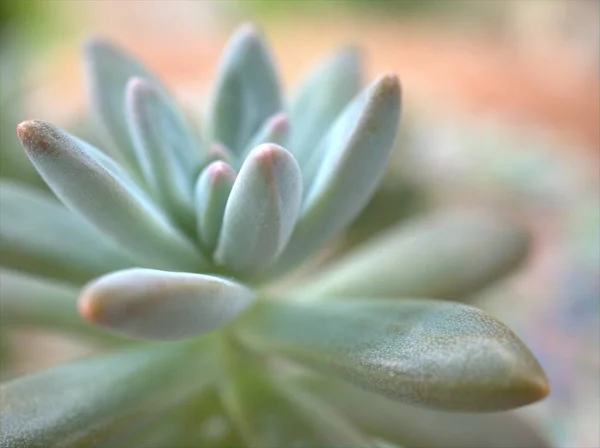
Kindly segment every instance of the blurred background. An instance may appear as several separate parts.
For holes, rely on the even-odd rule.
[[[387,225],[433,208],[449,208],[460,205],[500,208],[532,228],[534,239],[532,256],[522,271],[480,297],[476,304],[508,323],[535,352],[551,378],[552,394],[545,401],[520,411],[550,437],[556,447],[600,447],[598,424],[600,420],[600,191],[600,2],[593,0],[457,0],[249,1],[1,1],[1,55],[0,176],[11,177],[17,165],[28,163],[17,145],[14,128],[22,119],[36,118],[55,122],[73,133],[95,141],[86,117],[86,96],[81,59],[82,47],[88,36],[102,35],[123,46],[159,73],[183,103],[200,117],[203,103],[216,71],[217,59],[227,37],[240,22],[254,21],[270,39],[288,92],[315,63],[337,47],[350,43],[362,49],[367,73],[365,82],[384,72],[396,72],[402,81],[404,106],[402,127],[393,164],[377,196],[335,249],[341,253]],[[86,349],[47,334],[27,333],[28,342],[41,350],[9,353],[14,362],[10,376],[79,356]],[[34,170],[27,181],[37,182]]]

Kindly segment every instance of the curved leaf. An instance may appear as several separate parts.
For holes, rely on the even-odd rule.
[[[132,182],[126,182],[94,157],[82,144],[51,124],[39,121],[27,121],[19,125],[18,130],[19,136],[28,156],[58,197],[69,207],[78,211],[92,224],[126,248],[157,267],[172,269],[197,269],[203,266],[204,260],[192,243],[188,240],[173,226],[145,193]]]
[[[88,284],[81,293],[79,301],[80,314],[89,321],[102,326],[119,334],[142,339],[174,340],[194,337],[214,330],[228,323],[235,318],[254,302],[255,295],[251,290],[235,282],[212,276],[197,274],[161,271],[146,269],[130,269],[109,274]]]
[[[293,156],[283,148],[272,144],[263,144],[254,149],[245,161],[232,188],[226,207],[220,236],[215,255],[215,261],[239,274],[256,272],[276,259],[284,248],[292,233],[299,212],[302,194],[302,182],[300,170]]]
[[[543,371],[531,353],[507,327],[477,309],[465,305],[433,300],[371,300],[326,301],[312,304],[275,301],[260,304],[239,326],[241,340],[257,350],[287,357],[325,372],[336,375],[369,390],[377,392],[398,400],[433,408],[466,411],[496,411],[510,409],[540,400],[548,393],[548,383]]]
[[[368,442],[358,431],[337,415],[324,403],[289,384],[281,385],[273,378],[269,378],[255,369],[240,366],[239,370],[229,377],[229,381],[222,384],[222,394],[224,406],[236,424],[247,446],[299,446],[322,447],[369,447]]]
[[[491,284],[520,265],[528,253],[529,243],[528,233],[522,228],[489,214],[446,214],[423,220],[418,220],[409,226],[402,225],[387,232],[318,274],[308,286],[303,285],[298,293],[304,297],[359,297],[367,295],[371,297],[433,297],[445,299],[464,299]]]
[[[207,166],[202,172],[199,177],[195,189],[195,197],[197,224],[197,235],[203,246],[208,252],[212,253],[216,246],[222,226],[223,218],[227,202],[236,177],[236,173],[227,163],[220,161],[216,161]]]
[[[549,448],[549,444],[540,434],[515,412],[508,412],[489,414],[454,413],[430,410],[399,403],[377,394],[370,393],[342,382],[326,380],[312,376],[306,376],[299,380],[303,386],[336,408],[344,410],[344,415],[357,427],[372,434],[402,445],[418,448],[479,448],[483,447],[496,448]]]
[[[107,446],[102,442],[159,410],[180,401],[192,391],[201,388],[203,384],[214,379],[214,361],[208,358],[208,346],[194,347],[193,356],[202,355],[202,364],[191,361],[189,344],[170,344],[166,345],[140,346],[106,355],[88,358],[8,382],[0,386],[1,402],[0,446],[39,448],[58,446],[66,448],[76,447]]]
[[[134,264],[113,242],[88,224],[85,220],[67,209],[48,193],[34,188],[5,181],[0,181],[0,262],[1,266],[59,279],[70,283],[79,284],[116,269],[128,268]]]
[[[127,83],[125,103],[127,123],[132,136],[138,162],[148,183],[165,208],[173,213],[173,215],[181,220],[192,217],[192,206],[193,184],[199,170],[200,160],[199,146],[185,121],[184,115],[175,109],[175,105],[165,99],[151,82],[138,78],[133,78]]]
[[[160,88],[164,90],[159,80],[141,64],[116,46],[107,41],[100,39],[92,39],[86,44],[84,57],[92,114],[101,132],[111,144],[114,154],[131,169],[140,172],[133,143],[129,134],[125,114],[125,87],[131,77],[140,77],[150,80]]]
[[[37,326],[65,332],[71,332],[77,335],[99,340],[112,340],[113,336],[86,323],[77,313],[77,303],[78,289],[72,286],[10,270],[0,269],[0,322],[2,327],[27,326]]]
[[[289,131],[289,121],[285,113],[279,113],[267,119],[255,134],[245,148],[240,159],[241,164],[245,160],[250,152],[256,147],[265,143],[271,143],[283,146],[285,145]]]
[[[239,28],[229,42],[223,54],[208,115],[211,138],[224,144],[239,156],[251,138],[266,119],[283,109],[280,94],[278,76],[268,48],[259,33],[250,24]]]
[[[270,275],[283,272],[295,266],[319,249],[353,220],[372,196],[383,172],[392,149],[398,126],[400,110],[400,89],[396,76],[384,76],[374,83],[345,109],[324,138],[303,171],[303,179],[306,190],[301,217],[288,246]]]
[[[333,54],[324,61],[302,82],[292,103],[290,115],[294,127],[291,132],[290,148],[302,167],[316,149],[320,140],[337,117],[360,90],[361,72],[359,53],[356,48],[348,47]]]

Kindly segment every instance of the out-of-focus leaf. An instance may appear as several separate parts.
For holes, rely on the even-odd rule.
[[[336,375],[366,389],[386,395],[397,400],[432,408],[465,411],[496,411],[510,409],[540,400],[548,393],[548,382],[536,359],[520,340],[505,326],[477,309],[464,305],[442,301],[411,299],[394,300],[364,299],[315,303],[273,301],[259,304],[238,326],[241,340],[258,351],[284,356],[327,373]]]
[[[375,82],[347,107],[333,125],[303,170],[304,185],[307,193],[304,199],[302,213],[289,244],[270,275],[283,272],[293,267],[318,250],[353,220],[373,194],[386,165],[398,128],[400,109],[400,86],[395,76],[384,76]]]
[[[201,156],[198,143],[186,122],[183,114],[176,110],[173,102],[168,102],[151,82],[138,78],[132,78],[127,85],[125,105],[127,122],[132,136],[138,162],[148,183],[152,188],[155,196],[159,198],[164,208],[168,210],[181,221],[186,222],[193,219],[192,206],[193,185],[199,170]]]
[[[78,288],[51,280],[34,277],[20,272],[0,269],[0,323],[3,327],[28,326],[37,326],[64,332],[71,332],[77,335],[100,341],[109,341],[114,338],[111,334],[100,330],[86,323],[77,313],[77,304]]]
[[[300,209],[302,194],[302,179],[298,164],[290,153],[283,148],[272,144],[263,144],[254,149],[245,161],[235,181],[227,202],[220,236],[215,255],[215,261],[239,274],[256,272],[275,260],[284,248],[292,233]]]
[[[46,448],[53,446],[68,448],[77,447],[105,446],[104,441],[162,408],[171,406],[214,378],[214,361],[206,345],[201,347],[196,343],[193,349],[186,343],[137,347],[102,356],[88,358],[8,382],[0,386],[1,402],[0,447]]]
[[[135,338],[165,340],[175,340],[189,338],[210,332],[230,322],[252,304],[255,298],[254,292],[238,283],[221,278],[207,275],[177,272],[170,272],[145,269],[129,269],[109,274],[94,281],[87,285],[82,292],[79,301],[79,308],[81,315],[91,322],[105,327],[114,332]]]
[[[256,147],[265,143],[273,143],[279,145],[285,146],[289,130],[289,121],[285,113],[279,113],[266,120],[262,126],[255,134],[247,145],[240,158],[240,164],[244,161],[249,153]]]
[[[110,240],[91,226],[83,219],[67,209],[48,193],[34,188],[6,181],[0,181],[0,265],[76,284],[80,284],[93,278],[111,271],[132,266],[134,262],[126,255]]]
[[[164,90],[159,80],[142,65],[113,44],[100,39],[92,39],[87,44],[85,50],[85,65],[88,84],[88,89],[93,117],[98,125],[99,129],[111,145],[113,154],[135,172],[139,173],[141,168],[138,164],[134,147],[127,128],[127,123],[125,115],[125,90],[127,82],[133,77],[139,77],[147,79],[156,84],[159,89]]]
[[[318,65],[301,84],[292,104],[290,114],[293,127],[289,146],[302,167],[316,149],[320,140],[340,113],[359,91],[361,80],[361,73],[359,53],[356,48],[344,48],[329,57]]]
[[[501,278],[519,266],[528,253],[529,241],[527,231],[492,214],[448,214],[417,221],[412,224],[392,229],[321,272],[310,282],[308,287],[303,286],[298,292],[301,296],[352,297],[432,297],[446,299],[465,299]]]
[[[452,413],[425,409],[399,403],[377,394],[370,393],[343,382],[327,380],[316,376],[306,376],[299,380],[303,386],[336,408],[343,409],[344,414],[353,424],[367,432],[399,444],[417,448],[488,448],[548,448],[549,444],[537,431],[515,412],[507,412],[490,414]]]
[[[28,121],[19,125],[18,132],[23,145],[33,163],[56,194],[67,206],[78,211],[92,224],[135,254],[142,256],[156,267],[170,269],[198,269],[205,266],[205,261],[195,248],[192,242],[186,239],[168,220],[161,211],[143,191],[132,182],[124,181],[103,163],[99,161],[78,141],[51,124],[39,121]]]
[[[209,135],[215,141],[221,142],[236,154],[240,155],[254,134],[265,120],[283,109],[278,78],[269,50],[259,33],[250,25],[244,25],[233,35],[224,51],[208,116],[210,131]]]
[[[216,161],[207,166],[200,175],[196,184],[195,191],[195,200],[197,235],[203,246],[208,252],[212,253],[216,246],[222,226],[223,218],[227,202],[236,177],[235,171],[226,163],[222,161]]]
[[[355,429],[331,410],[326,404],[289,384],[280,384],[276,379],[267,377],[261,372],[255,369],[238,365],[230,380],[222,385],[223,403],[237,425],[246,445],[254,447],[285,446],[330,447],[366,447],[370,446],[366,439]]]

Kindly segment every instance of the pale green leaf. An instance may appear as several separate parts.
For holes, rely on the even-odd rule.
[[[254,135],[246,146],[239,160],[241,165],[251,151],[258,146],[265,143],[273,143],[278,145],[285,146],[289,130],[289,121],[285,113],[279,113],[267,119]]]
[[[8,448],[37,448],[58,447],[65,448],[103,446],[114,434],[132,426],[162,408],[171,406],[214,378],[214,362],[207,345],[171,344],[165,345],[144,345],[110,354],[80,360],[8,382],[0,387],[1,401],[0,446]]]
[[[342,297],[428,297],[463,300],[496,281],[520,266],[528,253],[529,243],[528,233],[524,229],[493,214],[471,213],[452,213],[417,220],[410,225],[402,225],[388,231],[319,273],[310,283],[299,288],[298,293],[305,297],[313,296]]]
[[[359,92],[361,80],[361,71],[359,54],[356,48],[347,47],[333,54],[311,71],[306,79],[302,81],[291,106],[290,118],[294,126],[291,131],[290,147],[301,166],[309,159],[327,130],[344,108]]]
[[[291,236],[300,209],[302,193],[302,180],[300,170],[293,156],[283,148],[272,144],[263,144],[254,149],[245,161],[235,181],[226,206],[221,232],[215,255],[215,261],[239,274],[245,274],[255,272],[273,262],[282,251]]]
[[[358,428],[395,443],[416,448],[524,448],[548,448],[549,444],[526,420],[514,412],[506,412],[489,414],[457,413],[430,410],[403,404],[377,394],[370,393],[343,382],[326,380],[312,376],[306,376],[299,380],[303,386],[337,408],[342,409],[345,416]]]
[[[205,261],[191,241],[183,236],[144,192],[131,181],[125,181],[88,151],[88,147],[51,124],[39,121],[27,121],[19,125],[18,132],[28,156],[58,197],[69,207],[79,212],[93,225],[130,251],[156,267],[170,269],[198,269],[204,266]]]
[[[333,125],[303,170],[303,178],[306,191],[301,217],[288,246],[272,270],[271,275],[289,270],[320,249],[354,219],[371,197],[375,190],[386,166],[398,128],[400,109],[400,88],[396,76],[384,76],[370,86],[345,109]]]
[[[6,181],[0,181],[0,265],[76,284],[80,284],[107,272],[132,266],[134,262],[109,239],[90,225],[86,221],[63,206],[49,193],[30,187]]]
[[[278,77],[270,52],[259,33],[250,24],[239,28],[230,40],[223,54],[208,115],[210,130],[209,134],[213,141],[223,142],[232,152],[239,155],[263,122],[272,115],[283,110]]]
[[[235,171],[226,163],[222,161],[216,161],[207,166],[200,175],[196,184],[195,191],[195,200],[197,235],[203,246],[210,254],[215,249],[221,229],[226,205],[236,177]]]
[[[235,318],[254,302],[255,295],[252,291],[242,285],[223,278],[199,274],[160,271],[147,269],[129,269],[108,274],[88,284],[81,293],[79,301],[79,308],[81,315],[91,322],[102,326],[118,334],[142,339],[173,340],[189,338],[213,331],[226,324]]]
[[[501,323],[473,307],[443,301],[411,299],[394,300],[365,299],[312,303],[273,301],[261,304],[239,324],[240,340],[259,351],[290,358],[306,365],[340,377],[364,388],[402,401],[432,408],[466,411],[499,411],[526,405],[541,399],[548,393],[547,379],[535,358],[514,333]]]

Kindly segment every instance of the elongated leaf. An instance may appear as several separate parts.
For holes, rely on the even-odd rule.
[[[280,273],[293,267],[319,249],[353,220],[371,197],[383,172],[391,152],[399,121],[400,105],[400,91],[397,78],[393,76],[384,76],[374,83],[347,107],[331,128],[303,170],[305,187],[307,191],[304,201],[302,215],[289,244],[281,258],[273,269],[274,273]]]
[[[496,216],[478,213],[457,214],[453,213],[418,220],[411,225],[392,229],[319,274],[312,284],[302,286],[298,293],[303,296],[352,297],[368,296],[375,297],[431,297],[462,300],[479,291],[518,267],[528,253],[529,241],[527,231]]]
[[[216,246],[221,229],[226,205],[236,177],[235,171],[226,163],[221,161],[217,161],[212,163],[204,169],[198,179],[195,190],[195,198],[197,222],[197,235],[203,246],[207,251],[212,253]]]
[[[515,412],[487,414],[453,413],[429,410],[399,403],[377,394],[370,393],[342,382],[326,380],[312,376],[306,376],[300,380],[305,387],[338,409],[343,409],[344,415],[357,427],[377,436],[382,437],[395,443],[417,448],[488,448],[548,448],[549,444],[539,433]]]
[[[334,374],[369,390],[381,393],[397,400],[433,408],[466,411],[498,411],[525,405],[543,398],[548,392],[547,379],[533,355],[507,327],[477,309],[465,305],[433,300],[382,300],[373,299],[341,301],[310,304],[273,302],[261,304],[240,326],[241,340],[257,350],[288,357],[328,373]]]
[[[0,181],[0,262],[1,266],[59,279],[71,283],[80,284],[114,269],[119,269],[132,266],[134,262],[111,241],[81,218],[68,210],[49,193],[7,181]]]
[[[0,322],[3,327],[28,326],[35,326],[74,334],[96,340],[106,341],[117,340],[113,336],[86,323],[77,313],[77,303],[78,289],[72,286],[10,270],[0,269]]]
[[[361,70],[358,50],[349,47],[338,51],[319,64],[301,84],[292,104],[291,109],[291,120],[294,126],[291,132],[290,148],[302,167],[316,149],[320,140],[340,113],[359,91],[361,80]]]
[[[239,370],[230,377],[230,382],[224,383],[222,393],[224,405],[235,422],[247,446],[259,446],[263,447],[276,446],[341,447],[366,447],[370,446],[366,439],[350,425],[336,414],[325,404],[288,383],[282,385],[272,378],[268,378],[255,369],[239,366]]]
[[[124,181],[96,159],[77,141],[51,124],[39,121],[29,121],[20,124],[18,130],[21,141],[30,159],[58,197],[69,207],[78,211],[92,224],[126,248],[159,268],[178,269],[197,269],[203,266],[204,259],[188,240],[173,226],[145,193],[131,182]]]
[[[190,346],[182,344],[137,347],[107,355],[85,359],[11,381],[0,386],[1,402],[0,447],[27,447],[31,448],[108,446],[102,443],[113,434],[126,428],[160,408],[170,406],[214,378],[214,363],[209,356],[208,347],[195,346],[190,357]],[[197,356],[202,357],[202,362],[193,361]]]
[[[140,172],[135,150],[127,128],[125,113],[125,90],[127,82],[133,77],[140,77],[153,81],[163,92],[164,89],[156,77],[140,63],[111,43],[100,39],[93,39],[88,42],[85,49],[85,64],[91,107],[91,111],[100,131],[112,146],[114,155],[131,169]]]
[[[152,270],[148,269],[130,269],[109,274],[91,283],[82,291],[79,302],[80,314],[89,321],[105,327],[117,333],[136,338],[166,340],[175,340],[193,337],[210,332],[228,323],[246,309],[254,301],[255,295],[251,290],[235,282],[220,278],[206,275]]]
[[[138,78],[133,78],[127,83],[126,94],[126,118],[132,136],[138,162],[148,183],[153,189],[155,196],[159,198],[166,209],[172,212],[174,216],[184,220],[192,216],[192,207],[193,185],[200,166],[200,148],[186,122],[183,114],[176,110],[174,104],[166,100],[151,82]]]
[[[285,146],[289,130],[289,121],[285,113],[279,113],[266,120],[251,139],[244,150],[240,158],[240,162],[244,161],[249,153],[256,147],[265,143],[273,143],[278,145]]]
[[[284,248],[292,233],[300,208],[302,193],[302,182],[300,170],[293,156],[283,148],[273,144],[264,144],[254,149],[244,163],[233,186],[226,206],[221,233],[215,254],[215,261],[240,274],[255,272],[274,261]]]
[[[211,138],[224,144],[235,153],[239,155],[262,123],[269,117],[283,109],[278,78],[269,50],[258,32],[250,25],[244,25],[237,30],[224,51],[208,116]]]

